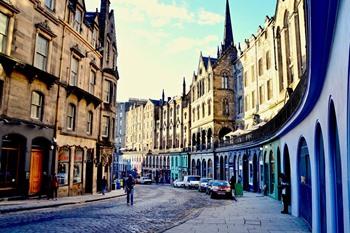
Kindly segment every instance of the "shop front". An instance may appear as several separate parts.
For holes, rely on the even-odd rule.
[[[39,130],[39,127],[33,124],[23,124],[17,120],[14,126],[14,122],[9,119],[0,124],[0,197],[25,196],[29,196],[46,195],[49,177],[52,175],[53,160],[53,145],[52,140],[53,130],[49,128]],[[13,132],[21,132],[21,134],[15,133]]]
[[[94,158],[94,148],[85,148],[78,146],[63,146],[57,148],[57,176],[59,184],[58,195],[62,197],[67,196],[74,196],[81,195],[87,193],[92,193],[96,192],[96,183],[94,183],[94,179],[96,172],[96,166],[97,164]]]

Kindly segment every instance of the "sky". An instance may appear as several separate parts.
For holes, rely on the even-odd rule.
[[[119,81],[117,96],[119,102],[126,101],[130,98],[160,99],[164,88],[166,97],[173,97],[182,93],[182,83],[185,76],[187,87],[187,91],[192,80],[193,72],[197,71],[200,52],[205,56],[216,57],[217,46],[223,41],[225,8],[226,0],[111,0],[111,9],[114,9],[117,35]],[[276,0],[230,0],[231,16],[235,45],[257,32],[259,25],[264,25],[265,15],[274,16]],[[100,6],[100,0],[85,0],[87,11],[93,11]]]

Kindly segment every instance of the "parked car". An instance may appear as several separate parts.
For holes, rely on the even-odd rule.
[[[230,185],[227,181],[215,180],[211,185],[210,194],[211,198],[220,197],[232,198],[232,194]]]
[[[206,191],[208,182],[212,180],[212,178],[201,178],[199,182],[199,184],[198,191],[200,192],[204,192]]]
[[[141,177],[139,176],[135,178],[135,182],[136,184],[140,184],[141,182]]]
[[[152,180],[148,177],[141,177],[140,180],[140,184],[152,184]]]
[[[212,185],[214,181],[217,181],[215,180],[210,180],[207,184],[206,190],[205,191],[208,196],[211,192]]]
[[[179,188],[184,187],[184,181],[182,181],[178,179],[177,178],[174,182],[173,180],[173,187]]]
[[[190,175],[188,176],[184,176],[184,187],[190,189],[194,188],[198,188],[199,186],[200,176],[196,175]]]

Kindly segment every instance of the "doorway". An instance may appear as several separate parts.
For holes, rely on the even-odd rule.
[[[248,156],[245,154],[244,153],[242,160],[243,158],[243,187],[245,191],[249,191],[249,163]]]
[[[312,227],[312,197],[311,174],[311,170],[309,152],[307,144],[304,138],[301,138],[298,149],[298,164],[299,196],[299,213],[301,217],[305,219],[308,224]]]
[[[85,193],[93,193],[93,184],[92,186],[93,180],[93,152],[90,148],[87,152],[86,162],[85,179]]]
[[[29,190],[29,194],[31,195],[39,193],[41,189],[42,184],[43,172],[43,151],[41,150],[33,149],[31,153],[31,160],[30,171]]]

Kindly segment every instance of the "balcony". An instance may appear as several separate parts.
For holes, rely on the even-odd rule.
[[[286,104],[283,107],[272,119],[260,128],[243,135],[239,136],[233,138],[229,141],[220,142],[218,147],[223,147],[253,142],[257,142],[266,140],[270,138],[278,132],[290,120],[293,115],[298,109],[303,100],[304,95],[307,87],[307,72],[305,72],[295,90],[294,90]]]

